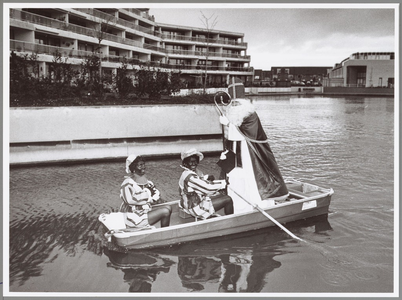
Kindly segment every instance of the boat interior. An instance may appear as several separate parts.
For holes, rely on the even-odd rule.
[[[296,181],[286,182],[289,192],[289,196],[284,200],[280,201],[276,201],[275,204],[279,205],[282,203],[303,199],[307,199],[311,197],[326,194],[328,193],[330,189],[324,189],[314,185],[302,182]],[[178,205],[179,200],[155,206],[171,205],[172,209],[171,221],[170,226],[175,225],[184,224],[194,222],[201,222],[204,220],[195,218],[181,210]],[[216,216],[212,216],[211,218],[217,217],[225,215],[223,209],[218,211]],[[159,228],[159,222],[153,226]]]

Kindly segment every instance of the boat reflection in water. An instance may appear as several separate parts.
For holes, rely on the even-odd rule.
[[[124,274],[124,281],[130,285],[129,292],[151,292],[152,286],[161,272],[166,273],[173,271],[175,262],[172,258],[177,256],[177,272],[183,287],[190,292],[198,292],[204,290],[207,284],[211,286],[216,286],[216,292],[250,292],[261,292],[266,282],[266,275],[282,265],[275,257],[281,255],[283,251],[291,252],[290,248],[286,250],[279,245],[291,241],[285,233],[271,228],[256,231],[251,234],[244,233],[212,239],[208,242],[200,241],[145,251],[131,250],[127,253],[116,252],[105,249],[104,253],[111,259],[107,266],[122,270]],[[313,228],[314,234],[323,234],[327,231],[332,229],[325,214],[320,216],[287,224],[288,228],[299,234],[306,230],[311,232]]]
[[[140,253],[132,252],[126,253],[122,253],[105,249],[104,254],[109,257],[110,261],[107,266],[117,269],[121,269],[124,274],[123,278],[125,282],[129,284],[129,292],[151,292],[152,284],[156,279],[160,272],[169,273],[170,267],[174,262],[167,258],[159,256],[158,254]]]

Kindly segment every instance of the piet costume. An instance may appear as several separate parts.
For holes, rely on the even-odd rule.
[[[288,196],[288,191],[265,133],[258,116],[251,101],[245,98],[244,86],[238,78],[233,78],[228,88],[228,92],[232,99],[226,110],[226,117],[221,115],[220,122],[225,125],[226,151],[222,153],[219,164],[227,173],[229,180],[230,187],[227,194],[234,200],[234,213],[250,211],[254,209],[238,196],[239,195],[253,203],[263,208],[273,205],[275,200],[285,200]]]
[[[141,176],[130,171],[129,166],[135,161],[138,156],[132,153],[126,160],[126,173],[131,175],[125,177],[120,189],[120,198],[122,201],[119,211],[125,213],[125,222],[127,227],[141,227],[148,226],[148,212],[152,210],[152,204],[157,202],[160,198],[160,192],[155,186],[152,181],[148,180],[144,175]]]

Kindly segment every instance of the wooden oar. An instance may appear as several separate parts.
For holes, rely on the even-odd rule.
[[[281,224],[275,219],[267,213],[257,205],[250,202],[243,197],[232,188],[228,185],[229,188],[239,197],[244,201],[260,212],[275,224],[284,231],[291,236],[291,237],[300,241],[304,241],[304,240],[298,237],[291,232],[285,227]]]

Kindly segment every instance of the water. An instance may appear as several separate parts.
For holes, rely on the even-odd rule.
[[[295,293],[299,296],[305,293],[392,293],[394,289],[394,223],[394,98],[339,97],[283,97],[256,98],[255,104],[283,175],[331,187],[335,190],[328,216],[287,224],[289,230],[308,242],[298,242],[276,227],[207,242],[203,241],[145,253],[134,252],[118,254],[104,250],[97,235],[97,215],[119,205],[119,186],[124,175],[124,161],[101,163],[43,166],[24,168],[11,168],[10,173],[9,205],[10,219],[10,292],[44,292],[113,293],[145,292],[160,293],[211,293],[226,292]],[[177,158],[147,161],[147,173],[162,191],[166,200],[177,200],[177,181],[181,172]],[[206,173],[220,174],[216,165],[217,157],[206,157],[199,167]]]

